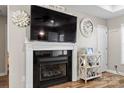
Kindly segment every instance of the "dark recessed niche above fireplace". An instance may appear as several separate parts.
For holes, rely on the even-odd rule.
[[[49,42],[71,42],[75,43],[76,41],[76,32],[77,18],[74,16],[59,12],[55,11],[45,8],[38,6],[32,5],[31,8],[31,25],[30,40],[46,41]]]
[[[33,62],[33,86],[34,88],[47,87],[57,84],[58,84],[70,81],[72,80],[72,51],[70,50],[52,50],[48,51],[34,51],[33,54],[34,59]]]

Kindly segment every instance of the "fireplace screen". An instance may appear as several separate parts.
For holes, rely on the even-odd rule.
[[[47,51],[34,51],[34,55],[33,68],[33,87],[37,88],[40,87],[46,87],[51,86],[57,84],[63,83],[69,81],[73,80],[72,79],[72,51],[70,50],[51,50]]]
[[[65,77],[66,75],[66,64],[51,64],[53,65],[49,64],[51,65],[40,65],[40,81],[48,80],[58,78]]]

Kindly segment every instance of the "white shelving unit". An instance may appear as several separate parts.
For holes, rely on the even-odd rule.
[[[79,71],[80,79],[86,80],[85,81],[86,84],[88,80],[100,77],[102,76],[102,72],[101,74],[100,69],[101,65],[100,67],[101,55],[99,54],[92,54],[88,55],[88,54],[79,53],[79,68],[80,70]]]

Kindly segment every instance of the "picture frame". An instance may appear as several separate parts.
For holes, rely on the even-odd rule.
[[[93,48],[87,48],[87,53],[88,55],[92,55],[93,53]]]

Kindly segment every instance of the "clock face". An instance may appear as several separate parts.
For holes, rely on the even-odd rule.
[[[93,31],[93,24],[91,20],[89,19],[83,19],[81,22],[80,27],[82,35],[86,37],[90,37],[92,35]]]

